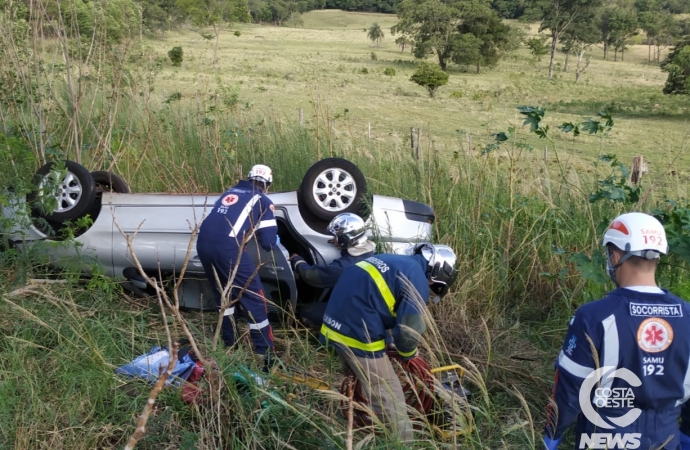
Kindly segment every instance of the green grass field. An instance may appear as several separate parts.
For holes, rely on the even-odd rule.
[[[367,136],[369,123],[374,141],[387,141],[405,152],[410,127],[421,127],[426,137],[424,144],[449,153],[470,142],[476,150],[487,142],[491,133],[504,130],[509,124],[522,124],[515,108],[520,105],[547,107],[548,121],[552,128],[564,121],[579,121],[611,106],[616,124],[605,151],[617,153],[628,164],[633,155],[642,154],[650,161],[650,174],[659,175],[675,160],[676,169],[685,174],[689,159],[684,143],[690,129],[687,100],[661,95],[666,75],[655,65],[647,64],[647,46],[633,46],[625,55],[625,61],[603,61],[601,48],[593,47],[591,65],[578,84],[574,84],[574,57],[570,62],[569,72],[557,71],[555,81],[546,81],[547,57],[537,63],[525,49],[509,55],[494,69],[486,69],[480,74],[461,72],[458,67],[452,67],[449,85],[440,88],[436,99],[430,99],[424,89],[410,82],[414,59],[407,49],[403,54],[395,45],[389,29],[396,21],[396,16],[348,13],[325,10],[304,14],[304,29],[238,24],[223,30],[220,36],[217,67],[212,71],[213,41],[204,41],[198,32],[187,30],[168,33],[164,39],[148,41],[155,55],[164,55],[174,45],[181,45],[187,54],[181,68],[174,68],[166,61],[157,79],[156,94],[162,101],[176,91],[188,99],[215,85],[217,75],[224,84],[239,87],[240,100],[251,104],[252,113],[258,115],[280,116],[283,120],[297,122],[299,108],[303,108],[307,124],[317,109],[334,118],[337,137],[344,140]],[[590,159],[599,153],[598,141],[582,137],[574,142],[558,141],[576,157]],[[380,49],[373,46],[363,30],[375,21],[380,23],[386,35]],[[385,67],[395,67],[396,75],[392,77],[382,75]],[[562,54],[557,57],[558,69],[565,62]],[[243,34],[238,38],[232,34],[238,29]],[[536,26],[529,26],[528,32],[533,33]],[[544,143],[534,142],[541,149]]]

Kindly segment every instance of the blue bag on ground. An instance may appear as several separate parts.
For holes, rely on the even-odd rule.
[[[129,363],[119,367],[114,371],[118,374],[142,378],[152,383],[156,381],[161,373],[166,370],[169,363],[170,354],[167,348],[156,346],[152,350],[145,354],[138,357]],[[166,386],[174,385],[179,387],[188,378],[194,367],[195,363],[187,352],[182,357],[177,360],[171,375],[166,382]]]

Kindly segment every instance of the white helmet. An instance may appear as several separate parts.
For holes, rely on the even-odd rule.
[[[252,167],[248,174],[247,179],[254,181],[263,182],[265,187],[269,186],[272,182],[272,170],[267,165],[257,164]]]
[[[457,258],[454,252],[449,246],[437,244],[425,243],[415,245],[414,254],[420,254],[426,259],[427,263],[426,278],[432,282],[430,288],[434,293],[440,297],[445,296],[457,277],[457,270],[455,266]]]
[[[602,242],[604,246],[612,245],[624,252],[623,256],[616,265],[612,265],[610,260],[611,254],[607,254],[607,270],[613,282],[617,285],[615,277],[615,271],[626,260],[632,256],[638,257],[649,260],[659,259],[661,254],[666,254],[668,250],[668,245],[663,225],[652,215],[636,212],[620,215],[612,221],[605,233]]]
[[[348,213],[342,213],[333,218],[327,227],[327,231],[334,235],[337,246],[342,249],[347,249],[358,245],[366,240],[366,226],[364,220],[356,214]]]

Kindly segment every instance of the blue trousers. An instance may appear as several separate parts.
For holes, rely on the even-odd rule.
[[[216,304],[220,309],[222,302],[222,292],[218,288],[218,280],[222,290],[226,287],[230,276],[237,265],[237,270],[229,292],[230,300],[238,300],[223,312],[223,319],[221,331],[224,343],[228,346],[234,345],[236,341],[236,320],[239,316],[241,308],[246,316],[255,353],[262,355],[269,349],[273,349],[274,345],[272,329],[268,321],[266,303],[257,268],[250,258],[245,249],[240,250],[236,245],[224,245],[215,239],[208,239],[200,235],[197,241],[197,252],[207,277],[210,281],[214,294]]]

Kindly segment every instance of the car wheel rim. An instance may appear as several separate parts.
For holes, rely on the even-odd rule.
[[[46,184],[53,185],[56,204],[53,213],[63,213],[72,210],[79,202],[83,193],[83,187],[80,181],[74,174],[70,172],[61,180],[59,180],[60,173],[54,172],[45,178],[42,186],[45,190]]]
[[[336,168],[330,168],[322,172],[317,176],[312,189],[313,198],[322,209],[333,212],[343,211],[354,202],[357,194],[357,188],[356,183],[352,175],[348,172],[342,169]]]

